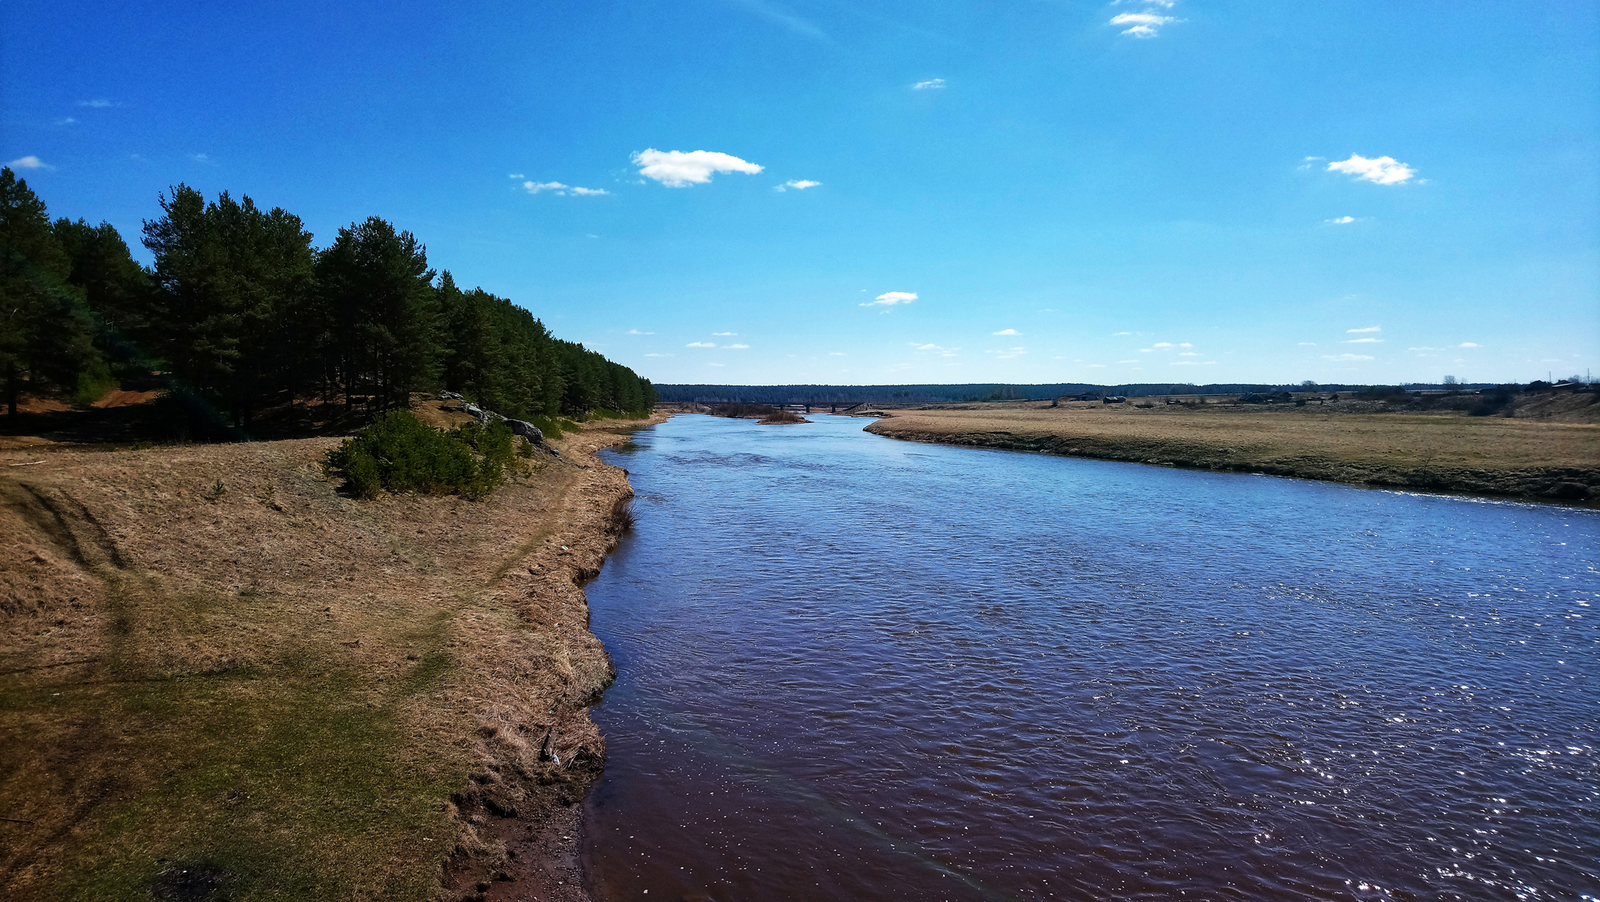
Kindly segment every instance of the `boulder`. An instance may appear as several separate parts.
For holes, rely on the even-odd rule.
[[[513,434],[524,437],[534,444],[543,444],[543,433],[538,427],[528,422],[514,419],[507,419],[506,422]]]

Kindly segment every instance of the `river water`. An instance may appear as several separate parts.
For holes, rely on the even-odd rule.
[[[641,433],[609,459],[631,471],[638,524],[588,590],[593,622],[620,674],[593,714],[609,742],[607,773],[587,802],[584,862],[596,900],[1390,899],[1588,900],[1600,897],[1600,511],[1387,492],[1311,482],[905,443],[861,433],[864,421],[823,415],[810,425],[761,428],[750,422],[688,415]]]

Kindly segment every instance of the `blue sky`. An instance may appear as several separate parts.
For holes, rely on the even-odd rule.
[[[659,382],[1270,382],[1519,381],[1600,370],[1600,6],[1586,2],[1469,4],[1440,2],[1250,3],[1209,0],[941,2],[722,0],[437,5],[406,2],[268,3],[243,12],[225,5],[9,0],[0,10],[0,154],[59,215],[111,221],[134,246],[162,191],[179,183],[290,209],[325,247],[339,227],[375,213],[418,235],[435,267],[529,307],[560,337],[583,342]]]

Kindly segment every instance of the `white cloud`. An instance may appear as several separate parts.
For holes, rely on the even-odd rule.
[[[919,296],[913,292],[891,291],[879,295],[873,301],[861,303],[861,306],[909,304],[917,300]]]
[[[73,117],[65,117],[56,121],[55,125],[69,125],[77,123],[77,119]]]
[[[1157,342],[1152,345],[1152,348],[1169,349],[1175,346],[1169,342]]]
[[[1007,349],[999,350],[986,350],[985,353],[996,355],[996,359],[1012,359],[1027,354],[1026,349],[1020,346]]]
[[[531,194],[537,194],[547,191],[563,196],[598,196],[610,194],[605,189],[594,189],[567,185],[556,181],[544,182],[524,181],[521,187]]]
[[[519,173],[515,173],[511,174],[508,174],[508,177],[514,180],[521,180],[526,178],[525,174]]]
[[[772,190],[781,193],[785,192],[790,189],[799,190],[803,190],[814,187],[820,186],[822,182],[811,180],[790,180],[776,187]]]
[[[717,346],[715,343],[704,342],[695,342],[687,343],[686,347],[699,348],[713,348]]]
[[[1140,348],[1138,353],[1153,353],[1154,349],[1152,348]]]
[[[1122,360],[1116,362],[1119,364],[1138,364],[1142,361],[1135,359],[1129,360]]]
[[[108,108],[114,106],[113,102],[102,98],[82,101],[79,101],[77,105],[81,107],[94,108]]]
[[[946,81],[942,78],[934,78],[915,83],[912,87],[913,90],[939,90],[946,87]]]
[[[948,348],[932,343],[923,343],[911,342],[911,346],[916,350],[920,352],[930,352],[937,353],[945,357],[953,357],[961,349],[952,347]]]
[[[1191,357],[1200,356],[1198,352],[1188,351],[1180,352],[1178,356],[1183,357]]]
[[[726,365],[721,363],[716,362],[712,362],[707,364],[708,366],[715,367],[722,367]]]
[[[1330,162],[1326,170],[1340,172],[1355,176],[1359,179],[1383,185],[1402,184],[1415,176],[1415,170],[1406,164],[1400,163],[1393,158],[1388,156],[1371,159],[1354,154],[1347,160]]]
[[[1474,342],[1464,342],[1457,346],[1463,348],[1476,348],[1481,346]]]
[[[1336,355],[1323,355],[1324,359],[1339,361],[1360,361],[1370,360],[1375,359],[1368,355],[1362,355],[1350,353]]]
[[[1121,331],[1119,332],[1113,333],[1113,337],[1120,336],[1131,336],[1133,333],[1129,331]]]
[[[1350,224],[1357,221],[1354,217],[1346,215],[1345,216],[1324,220],[1324,224]]]
[[[1156,37],[1161,27],[1165,25],[1178,20],[1173,17],[1147,13],[1124,13],[1113,17],[1108,24],[1115,26],[1131,26],[1120,32],[1125,35],[1130,35],[1136,38],[1151,38]]]
[[[214,165],[216,162],[205,153],[196,153],[189,156],[192,161],[205,165]]]
[[[1087,364],[1085,368],[1105,368],[1105,365],[1101,364]],[[1056,359],[1062,359],[1061,357]]]
[[[1384,340],[1380,338],[1374,338],[1369,337],[1365,338],[1353,339],[1344,341],[1343,343],[1382,343]]]
[[[991,334],[998,336],[1014,336],[1022,334],[1015,329],[1007,328],[993,333]]]
[[[637,329],[630,329],[624,334],[635,335],[652,335],[656,333],[650,331],[645,331]]]
[[[1382,330],[1381,326],[1373,326],[1347,329],[1347,334],[1366,333],[1372,333],[1381,332]]]
[[[738,333],[730,331],[724,332],[714,332],[713,335],[720,337],[729,337],[736,336]]]
[[[651,148],[632,154],[631,161],[640,168],[640,174],[670,187],[682,187],[709,182],[714,173],[723,172],[760,173],[764,167],[725,153],[698,150],[690,152],[660,151]]]
[[[726,349],[748,349],[750,346],[746,344],[735,343],[722,346]]]
[[[40,158],[34,155],[27,155],[5,164],[10,168],[14,170],[21,169],[36,169],[53,170],[55,167],[49,164],[44,163]]]
[[[1204,362],[1188,360],[1172,361],[1169,365],[1176,366],[1214,365],[1217,361],[1204,361]]]
[[[1187,342],[1182,342],[1179,346],[1183,348],[1192,348],[1194,344]]]

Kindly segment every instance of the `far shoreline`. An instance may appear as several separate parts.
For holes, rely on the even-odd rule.
[[[1038,453],[1197,470],[1299,478],[1375,488],[1500,498],[1600,507],[1600,424],[1405,414],[1327,414],[1297,410],[1117,410],[1088,407],[1033,407],[982,410],[956,409],[887,410],[864,431],[905,441]]]

